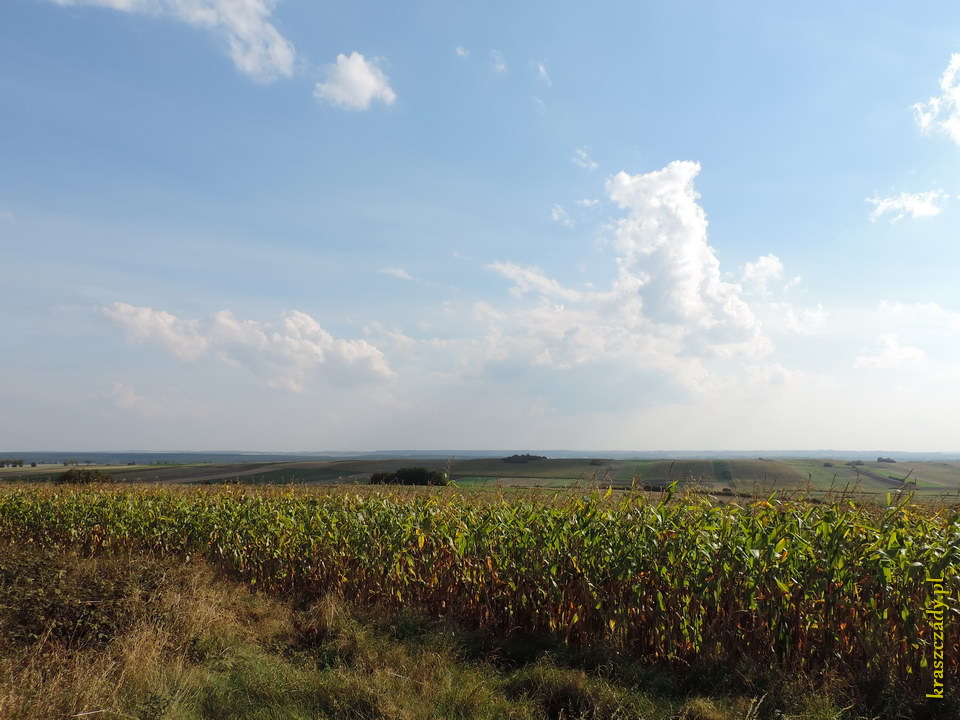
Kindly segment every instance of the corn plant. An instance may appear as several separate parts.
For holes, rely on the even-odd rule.
[[[549,631],[575,643],[600,643],[663,662],[746,660],[799,671],[838,667],[868,670],[919,684],[933,637],[924,612],[929,598],[928,577],[942,577],[955,590],[960,557],[960,514],[955,507],[929,508],[903,500],[883,506],[857,504],[843,497],[820,505],[797,499],[721,505],[678,495],[653,502],[640,493],[601,494],[556,493],[550,500],[527,495],[484,497],[448,491],[406,492],[398,490],[301,492],[234,488],[219,491],[92,487],[18,489],[0,493],[0,536],[10,542],[78,549],[85,553],[162,553],[208,560],[264,591],[318,595],[333,591],[360,603],[396,608],[405,607],[497,632]],[[955,675],[960,654],[960,599],[948,595],[948,670]]]

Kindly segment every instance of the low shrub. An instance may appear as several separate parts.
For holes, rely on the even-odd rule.
[[[448,476],[442,472],[421,467],[413,467],[411,468],[402,468],[394,472],[384,472],[371,474],[369,484],[409,485],[424,486],[444,486],[449,484]]]

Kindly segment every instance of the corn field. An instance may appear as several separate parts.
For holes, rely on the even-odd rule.
[[[947,597],[947,675],[958,673],[960,609],[956,588],[960,550],[960,512],[954,509],[901,504],[860,506],[846,499],[819,505],[797,500],[721,505],[690,497],[653,501],[639,494],[478,497],[462,493],[341,490],[323,492],[85,488],[23,488],[0,492],[0,537],[6,542],[78,549],[86,553],[173,553],[186,559],[202,557],[264,591],[321,595],[332,591],[362,604],[411,609],[494,632],[549,631],[576,643],[599,643],[661,662],[685,664],[698,660],[749,661],[799,671],[836,667],[868,671],[918,685],[930,672],[932,634],[925,611],[931,601],[929,577],[943,577],[953,592]]]

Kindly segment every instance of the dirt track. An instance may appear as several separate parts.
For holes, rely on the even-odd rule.
[[[890,487],[899,489],[903,485],[903,481],[885,476],[871,471],[862,467],[858,467],[858,472],[870,478],[884,483],[890,486]]]

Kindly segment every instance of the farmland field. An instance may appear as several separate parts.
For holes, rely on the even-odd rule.
[[[477,476],[550,479],[577,481],[588,481],[598,474],[602,475],[605,469],[611,468],[612,461],[596,459],[596,464],[591,464],[591,459],[545,459],[522,463],[510,463],[494,458],[458,460],[452,464],[452,477],[467,476]]]
[[[792,460],[783,461],[796,471],[804,480],[809,479],[811,486],[824,491],[833,487],[843,488],[848,485],[852,486],[858,481],[858,474],[855,467],[847,465],[844,461],[827,459],[810,459]],[[869,489],[874,489],[872,484]]]
[[[914,696],[930,676],[918,659],[929,655],[933,635],[923,613],[931,589],[924,578],[941,577],[953,588],[960,570],[960,512],[948,506],[855,504],[845,500],[817,505],[798,500],[723,505],[694,494],[651,500],[642,493],[559,491],[546,495],[519,488],[508,493],[477,493],[454,488],[314,487],[310,488],[149,486],[7,486],[0,489],[0,561],[9,548],[34,547],[95,557],[147,555],[208,563],[226,576],[272,596],[315,600],[330,596],[389,615],[408,611],[501,638],[522,632],[551,637],[564,646],[592,648],[659,668],[738,666],[740,673],[771,672],[814,679],[828,669],[863,694],[872,681]],[[951,635],[947,654],[951,678],[955,678],[960,651],[957,635]],[[954,593],[945,598],[951,618],[960,615],[960,598]],[[700,470],[705,464],[686,464],[685,471]]]
[[[956,464],[944,463],[925,463],[905,462],[893,464],[867,462],[865,467],[875,472],[880,472],[899,479],[909,475],[910,479],[914,479],[921,483],[929,484],[929,486],[942,488],[943,490],[956,492],[960,483],[960,468]]]
[[[686,461],[654,460],[652,461],[628,461],[623,463],[616,473],[615,478],[618,484],[629,486],[634,478],[638,478],[638,484],[652,486],[662,486],[674,481],[687,482],[693,479],[699,479],[707,473],[712,481],[713,475],[712,461]]]
[[[103,470],[120,482],[172,484],[364,484],[374,472],[390,472],[413,465],[449,472],[453,483],[472,488],[519,487],[631,487],[636,477],[641,486],[661,487],[673,482],[708,493],[760,494],[789,493],[799,489],[823,492],[844,490],[866,496],[880,497],[901,487],[903,478],[909,476],[909,489],[920,497],[932,498],[960,493],[960,464],[940,462],[865,463],[857,467],[836,459],[793,459],[613,460],[601,458],[563,459],[543,459],[522,463],[505,462],[498,458],[477,458],[456,460],[393,458],[389,459],[149,465],[89,466]],[[0,469],[0,481],[56,481],[66,468],[52,464],[35,467]]]
[[[785,487],[795,487],[801,478],[795,470],[785,463],[771,460],[689,460],[675,461],[666,459],[653,461],[630,461],[622,463],[617,475],[617,482],[629,482],[633,476],[638,476],[644,484],[655,485],[663,485],[673,481],[684,483],[697,482],[708,489],[739,484],[752,488],[756,484],[765,481],[769,484],[774,478],[782,480]]]
[[[831,488],[857,487],[863,492],[886,493],[909,474],[909,479],[916,481],[916,489],[918,493],[932,496],[947,493],[957,494],[960,489],[960,466],[954,463],[924,462],[885,463],[867,462],[858,468],[839,460],[786,460],[798,473],[810,477],[812,486],[824,490]],[[891,483],[881,481],[864,474],[861,469],[873,474],[884,476],[897,482]],[[832,467],[824,467],[824,462],[830,462]]]

